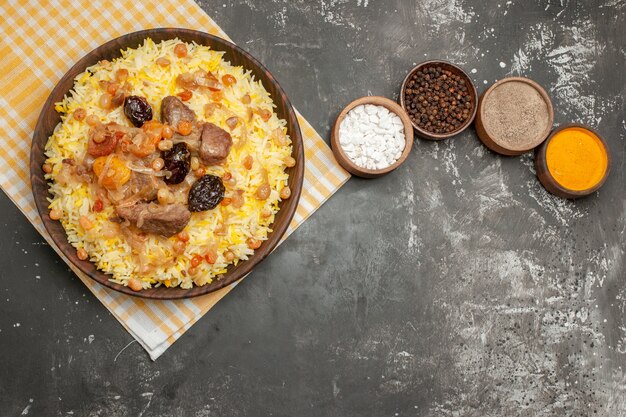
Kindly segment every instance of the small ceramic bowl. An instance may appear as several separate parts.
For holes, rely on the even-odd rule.
[[[411,150],[413,142],[413,135],[411,122],[407,114],[398,104],[391,100],[383,97],[375,96],[367,96],[355,100],[348,104],[342,111],[337,118],[333,127],[331,135],[331,145],[334,156],[344,169],[357,176],[368,178],[373,178],[382,176],[394,170],[402,164],[408,156]],[[358,106],[368,104],[382,106],[386,107],[389,111],[394,113],[399,116],[403,123],[405,136],[405,147],[399,159],[393,164],[386,168],[378,170],[373,170],[361,167],[352,162],[345,153],[339,141],[339,127],[349,111]]]
[[[609,148],[603,138],[593,129],[587,126],[579,124],[568,124],[555,129],[549,136],[540,146],[535,149],[535,164],[537,176],[543,186],[551,193],[563,198],[574,199],[587,196],[598,190],[606,181],[609,175],[611,166],[611,156]],[[606,170],[602,178],[593,187],[583,190],[571,190],[560,185],[552,175],[548,168],[546,155],[548,147],[552,139],[561,131],[570,128],[579,128],[587,131],[595,137],[604,148],[607,156],[607,165]]]
[[[432,140],[443,140],[459,134],[472,124],[476,115],[478,97],[476,88],[471,79],[461,68],[449,62],[441,60],[429,60],[421,63],[414,67],[406,76],[402,84],[399,99],[402,107],[408,114],[408,109],[404,92],[413,74],[422,69],[430,67],[439,67],[461,77],[469,88],[469,92],[472,102],[472,107],[470,117],[457,129],[448,133],[436,133],[423,129],[409,118],[410,121],[416,134],[425,139]]]
[[[486,147],[495,152],[507,156],[513,156],[522,154],[532,150],[541,144],[549,135],[552,128],[554,117],[554,113],[552,103],[550,98],[546,91],[536,82],[527,78],[521,77],[507,77],[496,82],[491,86],[480,96],[476,118],[475,128],[480,139]],[[500,87],[507,83],[523,83],[537,91],[545,103],[547,108],[547,124],[545,129],[538,135],[536,139],[514,146],[508,144],[503,140],[495,136],[488,131],[485,126],[485,121],[486,117],[485,110],[485,101]],[[494,101],[496,96],[494,95]]]

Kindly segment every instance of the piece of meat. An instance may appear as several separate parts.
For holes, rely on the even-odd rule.
[[[119,132],[124,135],[127,135],[131,137],[142,131],[140,128],[130,127],[122,125],[112,122],[106,124],[107,129],[108,129],[113,132]]]
[[[153,175],[133,171],[127,184],[119,190],[109,190],[108,194],[108,198],[115,206],[126,207],[130,207],[139,202],[149,202],[156,199],[159,188],[165,187],[164,182],[159,178]]]
[[[158,190],[164,183],[154,175],[140,173],[138,172],[133,172],[131,178],[128,190],[128,196],[136,196],[138,199],[149,202],[155,200],[157,197]]]
[[[116,212],[119,217],[128,221],[139,229],[147,233],[152,233],[161,235],[167,237],[173,236],[183,230],[190,220],[191,214],[185,205],[179,204],[160,205],[153,203],[139,203],[130,207],[117,207]]]
[[[199,153],[203,162],[208,165],[214,165],[223,162],[229,154],[232,144],[232,139],[229,133],[215,125],[207,122],[202,127],[200,150]]]
[[[195,121],[196,117],[195,113],[178,98],[173,96],[166,96],[161,103],[161,121],[171,126],[175,129],[177,129],[179,122],[183,120],[188,121],[193,123]]]

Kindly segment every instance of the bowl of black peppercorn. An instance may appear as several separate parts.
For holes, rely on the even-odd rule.
[[[400,95],[400,104],[409,116],[415,132],[421,137],[431,140],[442,140],[457,135],[471,125],[476,115],[478,98],[476,89],[470,77],[459,67],[447,61],[431,60],[419,64],[410,71],[402,84]]]

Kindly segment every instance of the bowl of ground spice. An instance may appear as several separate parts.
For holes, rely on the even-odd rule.
[[[592,194],[604,184],[609,174],[611,162],[610,152],[606,143],[597,132],[586,126],[578,124],[569,124],[555,130],[542,145],[535,150],[535,163],[538,178],[544,187],[550,192],[560,197],[573,199],[582,197]]]
[[[470,78],[460,67],[445,61],[436,60],[421,63],[412,69],[405,78],[400,91],[400,103],[409,116],[414,130],[419,136],[431,140],[442,140],[458,134],[467,128],[475,118],[477,105],[477,94],[476,89]]]
[[[479,102],[475,125],[477,133],[483,144],[496,153],[510,156],[523,154],[533,149],[542,143],[548,136],[552,128],[554,113],[550,98],[544,89],[534,81],[523,77],[509,77],[496,82],[481,95]]]

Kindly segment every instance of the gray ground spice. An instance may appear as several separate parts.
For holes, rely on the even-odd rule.
[[[521,150],[536,146],[548,127],[549,120],[548,107],[544,99],[536,89],[526,83],[515,81],[511,81],[502,84],[495,88],[485,99],[483,105],[483,122],[486,132],[498,143],[505,148],[515,150]]]

